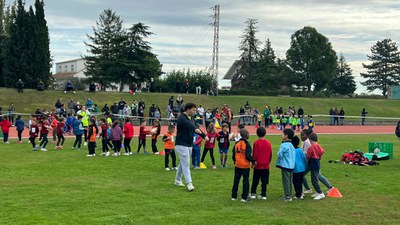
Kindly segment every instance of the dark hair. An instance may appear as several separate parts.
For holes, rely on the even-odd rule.
[[[258,127],[256,132],[258,137],[264,137],[266,134],[266,129],[263,127]]]
[[[307,135],[308,137],[312,132],[312,131],[308,129],[303,129],[302,132],[303,133]]]
[[[125,123],[126,123],[130,122],[130,118],[128,117],[129,118],[125,118]]]
[[[227,123],[223,123],[222,126],[222,128],[228,128],[229,127]]]
[[[318,140],[318,137],[316,133],[315,134],[314,132],[309,135],[309,140],[315,142],[319,141]]]
[[[175,128],[175,126],[171,124],[168,126],[168,130],[171,130]]]
[[[211,132],[214,128],[215,127],[214,123],[210,123],[207,128],[207,132]]]
[[[243,124],[239,124],[238,127],[240,129],[244,129],[245,127],[245,125]]]
[[[240,130],[240,134],[242,138],[247,139],[249,138],[249,131],[246,129],[244,128]]]
[[[291,129],[287,128],[283,130],[283,134],[288,136],[288,139],[292,139],[294,135],[294,131]]]
[[[119,125],[119,121],[115,120],[117,121],[114,121],[113,125],[112,123],[112,128],[114,128],[118,126]]]
[[[292,145],[296,148],[299,148],[299,145],[300,141],[298,137],[299,136],[294,136],[291,140]]]
[[[191,102],[187,103],[186,103],[184,107],[184,111],[187,111],[188,109],[197,108],[197,106],[193,103],[189,103]]]
[[[106,119],[105,118],[101,118],[100,121],[103,121],[101,122],[106,123]]]

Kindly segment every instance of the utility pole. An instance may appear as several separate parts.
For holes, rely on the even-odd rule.
[[[211,85],[211,89],[215,95],[218,95],[218,63],[219,35],[219,25],[220,11],[220,7],[219,5],[215,5],[215,6],[211,8],[214,12],[212,18],[214,18],[214,22],[210,24],[213,26],[214,30],[213,49],[212,62],[212,66],[210,70],[212,77],[213,77]]]

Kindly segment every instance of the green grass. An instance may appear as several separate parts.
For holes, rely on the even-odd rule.
[[[304,201],[282,202],[277,199],[283,194],[280,171],[272,165],[267,201],[253,201],[248,203],[232,202],[230,196],[233,179],[233,167],[215,170],[191,170],[196,191],[190,193],[184,188],[175,187],[172,183],[176,172],[163,170],[163,156],[149,155],[134,155],[130,157],[100,157],[86,158],[86,150],[78,151],[70,150],[72,140],[68,138],[63,151],[32,152],[30,144],[16,145],[13,140],[11,145],[0,144],[0,224],[377,224],[398,224],[400,213],[398,209],[400,202],[399,190],[400,168],[399,140],[392,135],[320,135],[320,143],[326,150],[322,163],[322,173],[340,190],[344,197],[339,199],[327,198],[320,201],[313,200],[308,195]],[[394,142],[394,159],[380,162],[379,166],[365,167],[327,163],[331,159],[339,159],[345,148],[366,150],[368,143],[373,141]],[[276,155],[280,141],[280,136],[267,136],[273,145],[273,165],[275,165]],[[134,139],[133,150],[137,145],[138,140]],[[210,160],[207,156],[206,165],[210,167]],[[54,144],[49,144],[48,149],[53,148]]]
[[[290,106],[297,107],[302,106],[306,114],[328,114],[329,107],[344,107],[347,116],[360,116],[362,108],[366,108],[369,113],[368,116],[391,117],[399,117],[400,104],[400,100],[370,99],[362,99],[308,98],[282,97],[258,96],[223,96],[213,97],[204,95],[182,94],[184,102],[194,102],[210,108],[214,106],[222,107],[223,104],[227,104],[232,108],[235,115],[238,115],[239,108],[245,105],[247,99],[252,107],[257,107],[264,110],[265,105],[269,105],[274,108],[281,105],[285,110]],[[138,101],[143,97],[148,107],[153,103],[160,107],[164,116],[169,97],[172,95],[176,98],[178,94],[172,93],[140,93],[134,96],[127,93],[111,92],[98,92],[94,93],[84,92],[71,93],[65,94],[61,91],[49,91],[39,92],[35,90],[27,90],[22,94],[18,94],[15,89],[10,89],[0,88],[0,106],[3,107],[3,112],[7,110],[10,103],[14,103],[18,112],[29,113],[33,113],[38,108],[42,109],[45,108],[49,110],[53,108],[57,99],[61,97],[65,105],[72,98],[84,105],[89,96],[94,102],[98,104],[100,110],[106,103],[110,105],[115,101],[119,101],[122,96],[130,105],[134,98]],[[147,115],[149,110],[145,110]]]

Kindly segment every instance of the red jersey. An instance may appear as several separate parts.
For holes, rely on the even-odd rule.
[[[133,137],[134,133],[134,129],[131,123],[126,123],[123,128],[123,133],[125,136],[125,138],[130,139]]]
[[[6,134],[9,133],[9,129],[12,125],[10,121],[8,120],[4,120],[0,122],[0,126],[1,126],[2,133]]]
[[[140,130],[139,137],[140,140],[144,140],[146,139],[146,135],[149,134],[149,131],[145,129],[145,128],[144,126],[140,126]]]
[[[307,159],[313,158],[314,159],[321,159],[321,158],[325,151],[324,150],[318,143],[315,143],[311,145],[311,146],[307,151]]]
[[[37,137],[39,132],[39,128],[37,124],[33,124],[30,126],[30,130],[29,133],[31,138],[35,138]]]
[[[218,133],[214,132],[215,133],[207,133],[207,138],[208,136],[209,140],[205,142],[205,148],[213,149],[215,146],[216,138],[220,136]]]
[[[108,137],[108,125],[107,124],[103,124],[101,127],[102,133],[101,132],[101,137],[105,139]]]
[[[49,122],[46,120],[44,121],[43,122],[41,126],[41,134],[48,134],[49,132],[48,128],[46,127],[49,126]]]
[[[57,124],[56,131],[57,135],[63,135],[64,131],[64,129],[65,123],[63,122],[61,122]]]
[[[257,163],[257,165],[253,168],[256,169],[270,169],[270,165],[272,157],[272,149],[271,144],[268,140],[264,139],[259,139],[254,142],[253,147],[253,157]]]

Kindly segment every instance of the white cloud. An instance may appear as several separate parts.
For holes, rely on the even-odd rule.
[[[245,21],[248,17],[258,19],[259,31],[257,37],[263,42],[268,37],[278,57],[285,57],[286,52],[290,45],[290,36],[297,30],[307,26],[313,26],[322,34],[329,38],[334,49],[339,53],[343,53],[359,81],[359,73],[363,71],[362,63],[368,63],[366,55],[370,53],[370,47],[379,40],[390,38],[395,41],[400,42],[400,27],[397,19],[400,14],[400,2],[387,0],[349,0],[300,0],[273,1],[257,0],[221,0],[217,1],[201,0],[176,0],[162,1],[156,0],[136,1],[116,0],[112,1],[98,0],[48,0],[45,7],[45,11],[50,33],[51,43],[51,52],[56,62],[80,57],[87,50],[83,42],[86,38],[86,33],[92,34],[92,27],[104,9],[111,8],[122,18],[126,26],[139,22],[144,22],[156,34],[149,39],[155,52],[164,66],[163,70],[167,72],[173,69],[191,68],[203,69],[211,65],[213,33],[212,29],[208,24],[212,21],[210,8],[215,4],[220,4],[220,10],[219,73],[222,77],[233,61],[240,55],[238,48]],[[34,0],[27,0],[26,5],[33,4]],[[359,91],[363,90],[358,83]]]

